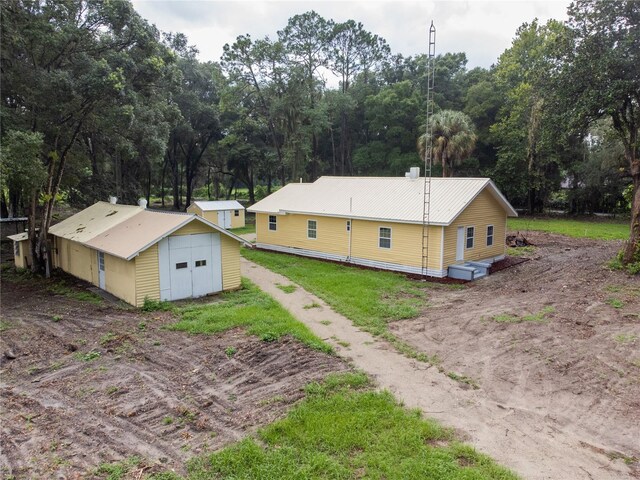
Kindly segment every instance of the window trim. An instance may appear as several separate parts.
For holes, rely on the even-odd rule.
[[[316,240],[317,240],[317,229],[318,231],[317,224],[317,220],[309,219],[307,219],[307,239]],[[310,225],[311,222],[314,222],[315,226],[316,227],[312,229]],[[315,235],[316,236],[310,236],[311,231],[313,231]]]
[[[346,220],[346,231],[349,232],[351,231],[351,220]]]
[[[271,231],[277,231],[277,216],[275,215],[268,215],[268,230]]]
[[[493,246],[494,244],[495,229],[494,225],[487,225],[486,236],[486,246],[489,247]],[[489,230],[491,227],[491,235],[489,235]],[[491,243],[489,243],[489,239],[491,239]]]
[[[474,248],[475,246],[475,226],[465,226],[465,250],[470,250]],[[473,236],[469,237],[469,232],[470,228],[472,231],[472,235]],[[469,240],[471,240],[471,246],[469,246]]]
[[[237,210],[234,210],[234,215],[235,217],[239,217],[240,216],[239,209],[235,209]]]
[[[386,250],[390,250],[392,247],[392,227],[380,226],[378,228],[378,248]],[[382,229],[388,230],[389,232],[389,237],[382,237],[381,232],[382,234]],[[381,240],[388,240],[389,242],[389,246],[382,246],[381,244]]]

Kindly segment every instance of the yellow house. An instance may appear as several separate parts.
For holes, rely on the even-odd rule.
[[[245,226],[245,208],[237,200],[228,200],[224,201],[195,201],[187,208],[187,212],[192,213],[204,218],[210,222],[227,229],[241,228]]]
[[[248,209],[256,214],[256,247],[271,250],[420,275],[474,279],[486,274],[491,263],[505,257],[506,217],[518,215],[513,208],[489,178],[431,178],[429,202],[425,204],[424,195],[425,179],[415,172],[405,178],[377,177],[322,177],[313,183],[292,183],[277,191]],[[422,221],[427,204],[428,222]]]
[[[32,258],[31,251],[29,244],[28,233],[24,232],[18,234],[7,236],[8,239],[13,240],[14,256],[14,261],[16,268],[22,269],[26,269],[31,267]]]
[[[142,306],[146,298],[157,300],[173,300],[201,296],[220,291],[240,288],[241,281],[239,249],[244,240],[202,218],[192,214],[155,211],[136,206],[99,202],[51,227],[49,231],[52,239],[52,265],[97,286],[135,306]]]

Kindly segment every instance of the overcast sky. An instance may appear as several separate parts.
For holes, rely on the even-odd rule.
[[[249,33],[253,38],[276,37],[276,32],[284,27],[290,17],[313,9],[325,18],[339,22],[351,19],[363,23],[365,29],[386,39],[393,53],[400,53],[406,56],[427,52],[427,29],[432,19],[437,29],[436,53],[466,52],[468,60],[468,68],[479,66],[487,68],[496,62],[499,55],[509,47],[517,29],[522,23],[531,21],[537,17],[542,23],[551,18],[565,20],[568,1],[519,1],[414,1],[392,0],[346,1],[266,1],[160,0],[132,0],[138,13],[163,31],[182,32],[188,36],[190,43],[198,47],[200,60],[219,61],[224,43],[233,43],[238,35]]]

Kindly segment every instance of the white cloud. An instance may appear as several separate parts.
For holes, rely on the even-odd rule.
[[[268,36],[274,38],[292,16],[314,10],[324,17],[339,21],[350,19],[363,23],[366,29],[386,39],[393,52],[407,56],[427,52],[427,29],[432,19],[437,29],[436,53],[457,52],[464,51],[467,55],[469,69],[478,66],[488,68],[511,43],[519,26],[536,18],[543,22],[551,18],[565,20],[568,1],[472,1],[426,2],[394,0],[360,1],[223,1],[201,0],[133,0],[134,7],[142,16],[162,30],[184,33],[200,52],[199,59],[219,61],[224,43],[232,43],[238,35],[250,33],[253,38]]]

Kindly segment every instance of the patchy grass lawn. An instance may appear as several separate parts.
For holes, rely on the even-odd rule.
[[[312,333],[305,325],[298,321],[274,299],[263,292],[247,279],[242,279],[242,290],[221,294],[216,301],[209,303],[195,303],[180,307],[175,307],[174,312],[182,318],[169,329],[197,333],[215,334],[237,327],[244,327],[249,334],[255,335],[266,341],[274,341],[287,334],[292,336],[312,348],[328,353],[332,353],[332,348]]]
[[[255,224],[247,224],[243,227],[242,227],[231,229],[228,230],[236,235],[239,235],[251,233],[255,233],[256,229]]]
[[[628,221],[615,220],[580,220],[572,219],[550,218],[520,217],[518,218],[509,218],[507,225],[509,230],[522,232],[527,230],[540,231],[565,235],[577,238],[586,238],[604,240],[625,240],[629,238],[630,229]]]
[[[387,332],[387,323],[391,321],[416,317],[428,304],[424,284],[411,280],[400,274],[369,270],[306,258],[248,249],[242,249],[242,253],[246,258],[287,277],[295,283],[312,292],[332,306],[335,310],[349,318],[354,324],[375,335],[380,335]]]
[[[220,451],[195,457],[188,464],[187,480],[215,478],[244,479],[348,479],[352,478],[450,480],[474,479],[515,480],[517,476],[469,446],[457,442],[452,432],[432,420],[422,418],[420,412],[402,407],[389,392],[373,392],[367,376],[361,373],[331,374],[323,383],[312,383],[305,388],[306,398],[289,412],[287,417],[260,430],[255,438],[247,438]],[[101,472],[122,475],[136,462],[123,462],[109,466],[101,465]],[[181,477],[159,473],[149,478],[175,479]]]
[[[374,335],[380,336],[392,344],[400,353],[423,362],[439,364],[440,360],[417,350],[401,340],[389,331],[388,323],[397,320],[417,317],[428,306],[427,289],[444,288],[460,288],[460,285],[444,285],[432,283],[423,283],[409,279],[404,275],[390,272],[367,270],[355,267],[300,257],[256,250],[242,249],[242,253],[246,258],[287,277],[324,300],[336,311],[350,319],[353,324]],[[320,305],[310,304],[303,308],[314,308]]]

